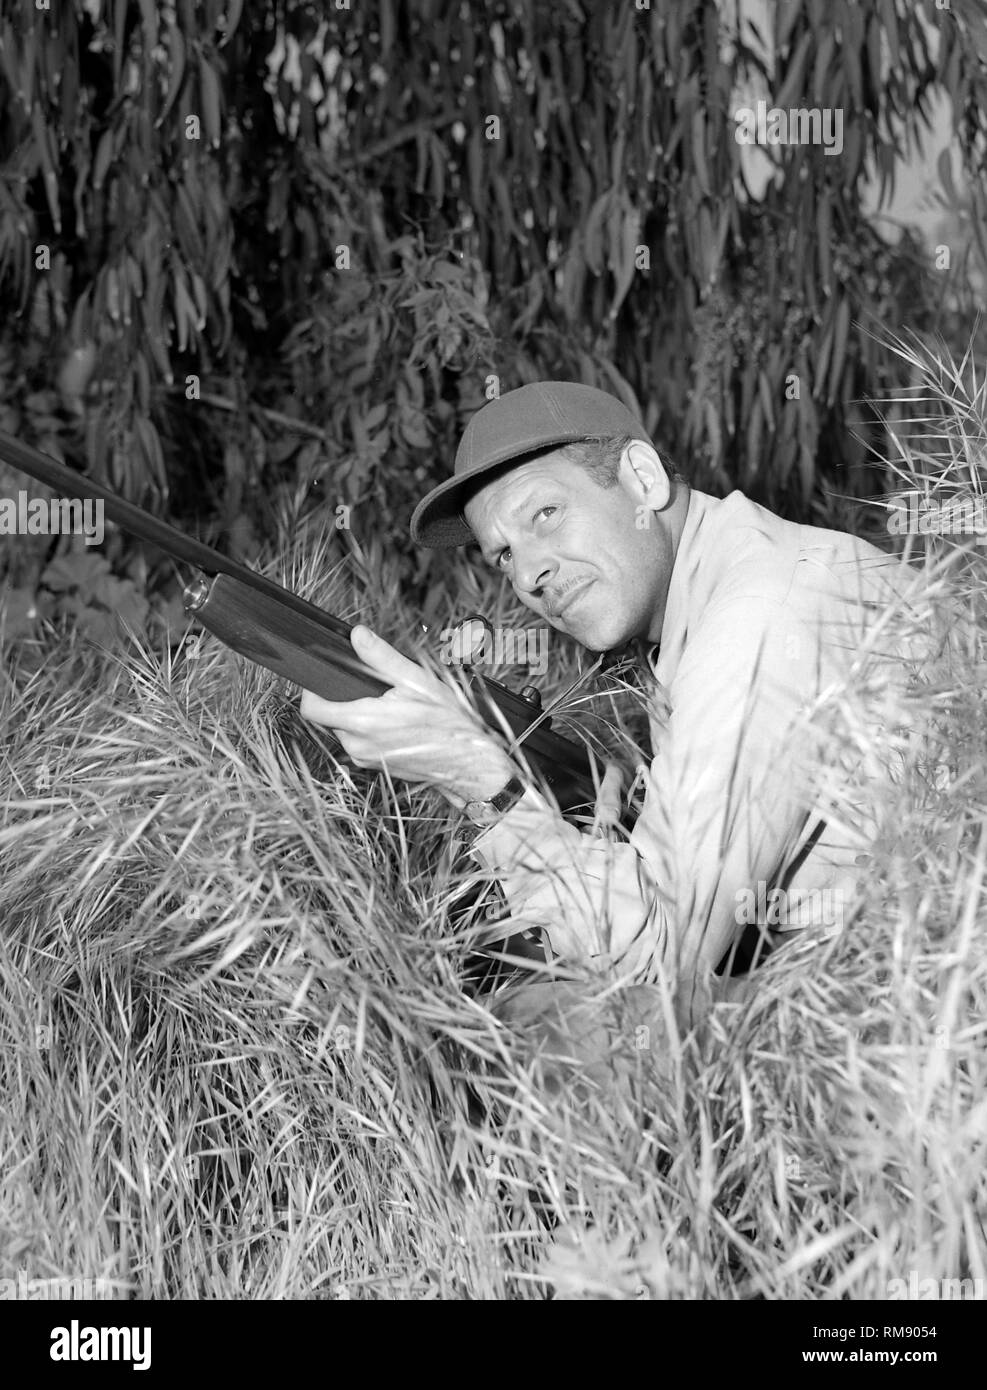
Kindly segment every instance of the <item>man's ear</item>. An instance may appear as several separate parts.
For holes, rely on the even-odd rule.
[[[637,503],[642,504],[655,511],[660,511],[666,507],[672,495],[671,477],[654,447],[644,440],[632,440],[625,447],[620,458],[619,473],[621,484]]]

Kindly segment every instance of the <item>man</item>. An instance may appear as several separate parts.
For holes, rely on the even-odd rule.
[[[334,704],[305,693],[301,714],[333,728],[356,763],[437,787],[481,827],[472,851],[501,883],[513,917],[512,929],[540,924],[561,962],[586,966],[617,982],[660,983],[673,993],[681,1022],[694,1023],[714,996],[714,970],[741,936],[753,903],[810,902],[821,927],[819,904],[849,908],[866,839],[866,817],[853,824],[852,797],[834,797],[823,775],[833,760],[806,721],[820,698],[863,672],[871,683],[873,722],[888,718],[881,696],[900,682],[903,655],[880,626],[888,603],[908,590],[910,569],[851,535],[786,522],[735,492],[722,501],[693,489],[669,467],[634,414],[608,393],[574,383],[541,381],[489,402],[470,422],[457,452],[454,475],[420,502],[411,521],[413,539],[426,546],[457,546],[476,540],[487,563],[506,578],[531,612],[597,654],[637,641],[648,654],[655,684],[651,713],[652,752],[644,805],[629,840],[582,833],[568,822],[439,680],[360,626],[353,631],[353,649],[393,688],[380,698]],[[775,926],[807,926],[801,913],[794,924],[776,910]]]

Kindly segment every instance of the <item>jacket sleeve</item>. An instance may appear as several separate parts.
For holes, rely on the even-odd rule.
[[[800,794],[790,733],[803,705],[810,703],[818,681],[818,643],[776,598],[732,598],[707,612],[689,640],[669,690],[667,718],[658,722],[643,809],[629,838],[621,842],[577,830],[535,789],[474,843],[473,852],[500,881],[516,926],[542,926],[558,956],[642,981],[683,981],[713,970],[746,921],[740,907],[761,879],[768,885],[796,845],[806,820],[805,789]]]

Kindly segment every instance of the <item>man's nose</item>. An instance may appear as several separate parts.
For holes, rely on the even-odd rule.
[[[557,563],[550,557],[542,553],[522,554],[519,558],[515,552],[515,586],[519,591],[527,593],[536,593],[549,585],[557,570]]]

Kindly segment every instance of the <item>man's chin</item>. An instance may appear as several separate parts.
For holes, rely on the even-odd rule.
[[[574,623],[569,634],[575,641],[592,653],[600,654],[624,645],[627,639],[621,637],[617,631],[604,625],[587,622],[585,626]]]
[[[612,616],[593,612],[595,594],[590,593],[585,603],[579,598],[552,622],[552,626],[592,653],[599,654],[625,645],[629,637],[624,635]]]

